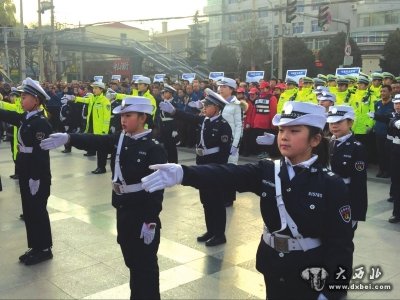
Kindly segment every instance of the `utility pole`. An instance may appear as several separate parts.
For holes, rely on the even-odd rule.
[[[21,35],[20,44],[20,69],[21,81],[25,79],[26,75],[26,67],[25,48],[25,34],[24,30],[23,11],[23,0],[20,0],[20,31],[21,29],[20,37]]]
[[[282,13],[283,9],[282,0],[280,0],[279,13],[279,30],[278,35],[279,33],[278,44],[278,78],[281,79],[283,78],[283,26]]]
[[[9,29],[8,28],[4,28],[3,31],[4,36],[5,54],[6,63],[5,68],[6,74],[9,78],[10,77],[9,62],[8,42],[8,33]]]
[[[42,26],[41,13],[42,15],[41,6],[41,0],[38,0],[38,23],[39,35],[38,54],[39,74],[39,80],[40,82],[44,81],[45,77],[44,70],[44,62],[43,57],[44,53],[43,48],[43,39]]]
[[[272,12],[271,10],[272,18],[271,17],[272,24],[272,28],[271,45],[271,73],[270,77],[272,78],[274,75],[274,59],[275,49],[274,45],[275,33],[274,14],[273,10]],[[271,1],[272,0],[267,0],[270,5],[271,9],[273,9],[273,5]]]
[[[54,9],[53,0],[51,0],[51,24],[52,34],[51,53],[51,60],[50,58],[51,66],[51,82],[55,82],[57,77],[56,60],[56,41],[55,28],[54,13]]]

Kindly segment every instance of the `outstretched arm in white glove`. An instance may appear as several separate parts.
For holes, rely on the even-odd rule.
[[[172,114],[174,114],[176,109],[175,108],[171,103],[167,101],[162,101],[164,102],[160,102],[159,106],[162,111]]]
[[[108,88],[105,95],[107,99],[108,98],[109,100],[113,100],[115,99],[117,94],[113,89],[109,88]]]
[[[399,120],[395,122],[394,125],[397,129],[400,129],[400,120]]]
[[[203,104],[201,100],[196,100],[198,101],[190,101],[188,104],[189,107],[198,108],[196,109],[201,109],[203,108]]]
[[[262,136],[257,136],[256,141],[257,144],[262,145],[271,145],[273,144],[275,139],[275,135],[267,133],[263,133],[265,134]]]
[[[180,164],[166,163],[168,164],[161,164],[151,165],[149,168],[157,171],[147,176],[142,178],[142,187],[148,192],[153,192],[159,190],[165,189],[167,187],[171,187],[181,183],[183,179],[183,170]]]
[[[147,245],[151,244],[154,238],[155,234],[156,223],[143,223],[142,227],[141,232],[140,238],[142,239],[143,238],[145,244]]]
[[[66,133],[55,133],[48,136],[50,137],[41,141],[40,146],[43,150],[49,150],[54,149],[61,146],[65,144],[69,141],[69,135]]]

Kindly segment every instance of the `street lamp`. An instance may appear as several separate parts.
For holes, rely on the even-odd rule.
[[[273,76],[274,69],[274,56],[275,50],[274,43],[275,33],[274,16],[274,12],[270,11],[272,12],[272,20],[271,18],[272,24],[272,28],[271,45],[271,79],[274,75]],[[271,9],[273,9],[273,5],[271,0],[267,0],[269,4]]]

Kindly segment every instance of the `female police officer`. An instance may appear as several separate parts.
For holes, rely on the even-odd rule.
[[[46,208],[48,198],[50,194],[51,177],[49,152],[39,147],[40,142],[47,137],[52,132],[52,128],[40,107],[45,101],[50,99],[39,83],[28,77],[23,82],[21,87],[22,97],[21,104],[25,113],[21,114],[13,111],[7,111],[0,109],[0,120],[4,121],[18,127],[18,152],[16,160],[16,166],[18,173],[23,212],[27,234],[28,245],[29,249],[26,253],[20,256],[19,260],[26,265],[33,265],[52,258],[52,240],[49,216]]]
[[[143,187],[150,192],[180,183],[198,188],[229,187],[241,192],[251,191],[260,196],[261,213],[265,223],[264,232],[257,253],[256,267],[263,274],[267,287],[267,299],[334,299],[342,297],[347,291],[330,291],[325,281],[331,283],[342,279],[341,284],[347,284],[350,278],[352,263],[353,245],[352,241],[353,233],[351,226],[351,210],[347,196],[347,188],[342,180],[324,167],[328,163],[327,142],[322,141],[322,130],[326,121],[323,107],[308,103],[289,102],[284,106],[282,114],[274,116],[273,124],[279,127],[278,146],[283,158],[274,162],[262,159],[258,164],[236,165],[210,165],[189,167],[171,164],[151,166],[158,171],[142,179]]]
[[[126,266],[130,269],[130,275],[131,299],[160,299],[159,284],[159,269],[157,261],[157,255],[160,239],[160,231],[161,223],[159,217],[162,207],[163,191],[148,194],[141,188],[140,179],[152,172],[147,166],[156,163],[163,163],[167,162],[165,151],[156,141],[151,138],[151,129],[145,129],[146,122],[150,120],[153,107],[148,98],[136,96],[131,96],[124,99],[121,104],[112,111],[116,114],[121,114],[122,131],[120,135],[100,135],[55,133],[41,143],[41,147],[45,149],[53,149],[69,142],[73,146],[79,149],[92,150],[100,150],[111,154],[111,166],[113,174],[113,181],[112,204],[117,210],[117,229],[118,235],[117,240],[120,245]]]

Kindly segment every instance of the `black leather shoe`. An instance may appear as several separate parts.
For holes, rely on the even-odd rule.
[[[381,177],[382,178],[390,178],[390,175],[386,172],[382,172]]]
[[[225,207],[229,207],[233,206],[233,201],[228,201],[230,202],[225,202],[224,206],[225,204]]]
[[[98,168],[95,170],[91,172],[94,174],[101,174],[106,173],[106,169],[104,168]]]
[[[382,178],[383,173],[382,172],[379,172],[375,175],[377,176],[375,177]]]
[[[215,246],[220,245],[226,243],[226,239],[224,234],[223,236],[214,236],[208,240],[206,241],[205,245],[208,246]]]
[[[15,175],[11,175],[9,176],[11,179],[18,180],[19,178],[18,174],[13,174]]]
[[[88,152],[84,154],[83,155],[87,157],[94,156],[97,154],[92,152]]]
[[[211,233],[207,232],[202,235],[197,237],[197,241],[200,242],[205,242],[214,236]]]
[[[24,221],[24,215],[22,214],[20,214],[19,219],[23,221]]]
[[[26,258],[35,250],[31,248],[27,250],[24,254],[19,257],[19,261],[23,263],[24,263],[26,259]]]
[[[393,201],[394,203],[394,198],[393,197],[389,197],[387,200],[387,201],[392,203]]]
[[[61,151],[63,153],[71,153],[71,149],[63,149],[65,150]]]
[[[25,265],[34,265],[39,263],[53,258],[53,256],[52,252],[50,248],[42,250],[35,250],[28,254],[24,261]]]
[[[399,223],[400,221],[400,217],[396,216],[391,216],[388,220],[389,223]]]

